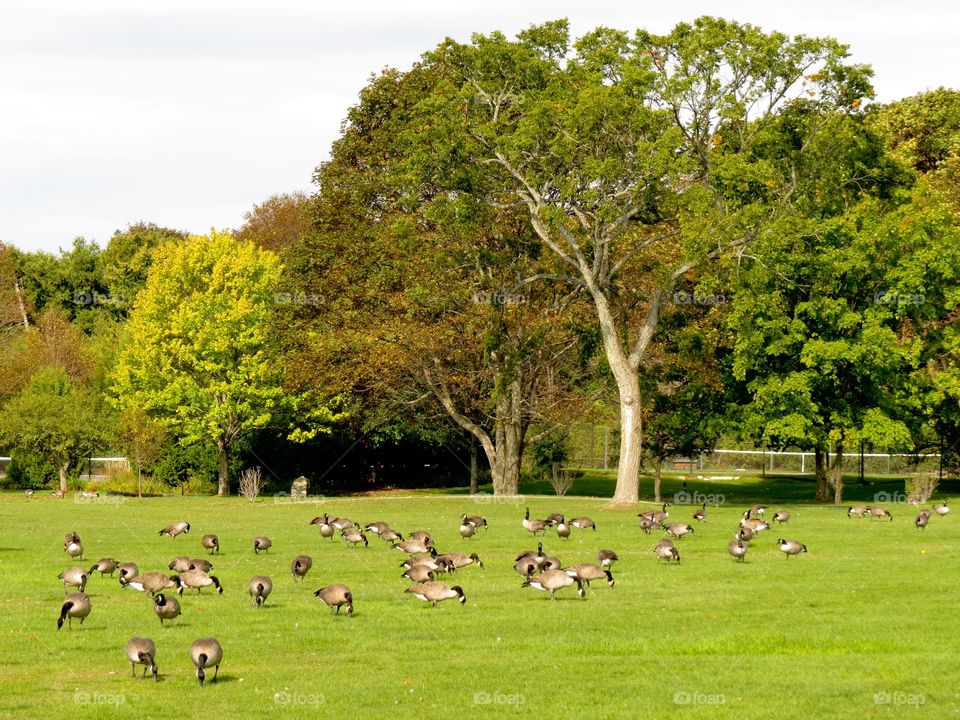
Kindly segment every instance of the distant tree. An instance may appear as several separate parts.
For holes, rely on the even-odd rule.
[[[163,449],[166,436],[165,428],[153,419],[145,412],[131,408],[122,413],[119,418],[118,430],[121,446],[126,455],[128,462],[137,473],[137,489],[138,497],[142,497],[142,476],[144,468],[155,462],[159,457]]]
[[[307,195],[301,192],[274,195],[263,202],[254,206],[244,217],[245,223],[235,232],[238,239],[252,242],[260,247],[282,255],[284,250],[314,231],[311,202]]]
[[[132,307],[135,298],[146,282],[156,249],[168,241],[181,242],[187,238],[187,233],[149,223],[140,222],[129,226],[124,230],[117,230],[99,257],[99,272],[102,284],[106,288],[108,308],[121,317],[125,317]]]

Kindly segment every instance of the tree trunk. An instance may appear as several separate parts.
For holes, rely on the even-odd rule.
[[[833,489],[834,493],[834,503],[838,505],[842,504],[843,487],[843,446],[842,442],[838,442],[836,448],[833,461],[830,467],[829,478],[829,482]]]
[[[825,502],[829,500],[829,486],[827,474],[827,451],[819,446],[814,449],[816,488],[816,501],[821,502]]]
[[[65,462],[58,467],[59,479],[59,488],[62,493],[66,493],[68,489],[68,477],[69,463]]]
[[[138,463],[138,480],[137,484],[138,494],[138,499],[142,499],[142,471]]]
[[[470,472],[470,495],[476,495],[479,491],[479,478],[478,455],[477,441],[474,435],[468,433]]]
[[[218,476],[218,496],[224,497],[230,495],[229,478],[229,446],[222,441],[218,446],[219,471]]]
[[[655,503],[662,503],[661,494],[661,487],[662,467],[664,458],[661,454],[657,459],[655,471],[654,487]]]
[[[639,380],[636,373],[627,366],[614,372],[620,395],[620,445],[615,493],[612,500],[617,503],[636,503],[639,499],[638,484],[642,452],[642,415],[640,405]]]

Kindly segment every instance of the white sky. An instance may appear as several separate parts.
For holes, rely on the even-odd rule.
[[[960,87],[955,73],[960,65],[960,5],[944,0],[851,2],[812,0],[626,2],[489,0],[467,4],[456,1],[370,2],[203,0],[155,2],[99,0],[0,0],[0,240],[25,249],[57,250],[81,235],[105,245],[114,230],[141,220],[195,232],[241,225],[244,212],[274,193],[311,189],[311,170],[325,158],[346,111],[371,73],[387,66],[405,68],[448,35],[466,41],[471,33],[501,29],[509,35],[533,23],[568,16],[576,36],[598,25],[666,32],[677,22],[709,13],[792,34],[830,35],[851,46],[854,61],[873,64],[879,101],[889,101],[941,86]]]

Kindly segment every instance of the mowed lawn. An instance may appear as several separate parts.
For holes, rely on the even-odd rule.
[[[102,499],[90,502],[0,493],[0,718],[351,717],[437,718],[535,713],[537,717],[872,718],[960,715],[960,552],[960,508],[918,532],[910,505],[890,503],[894,522],[846,518],[846,509],[795,502],[784,506],[794,514],[788,525],[760,534],[742,565],[725,551],[745,505],[729,499],[680,542],[681,565],[658,565],[651,549],[662,534],[644,535],[637,526],[637,508],[609,508],[605,499],[528,496],[520,504],[459,496],[413,493],[301,503],[205,498]],[[72,529],[83,539],[85,570],[103,555],[139,563],[142,572],[165,569],[175,555],[205,556],[199,538],[210,532],[218,534],[223,552],[211,560],[226,592],[184,593],[184,613],[175,625],[161,628],[149,597],[95,574],[88,586],[94,609],[81,630],[55,630],[64,591],[56,574],[73,564],[63,551],[63,534]],[[386,521],[403,533],[422,528],[432,532],[440,549],[478,553],[486,568],[468,567],[443,580],[464,587],[468,603],[445,602],[433,609],[402,591],[410,584],[400,577],[403,554],[371,535],[369,549],[321,539],[309,519],[324,511],[363,522]],[[522,588],[512,563],[518,552],[537,545],[520,523],[526,504],[536,518],[555,512],[593,517],[599,528],[561,540],[548,532],[544,548],[567,564],[592,561],[600,547],[618,551],[615,589],[597,582],[583,602],[568,588],[555,603],[533,588]],[[217,636],[225,651],[219,682],[200,689],[188,653],[195,638]],[[157,646],[160,683],[132,678],[123,645],[134,635],[153,638]],[[355,617],[335,617],[312,593],[333,581],[349,584],[356,601]],[[263,609],[250,608],[247,585],[254,573],[271,575],[276,588]],[[459,515],[485,514],[491,527],[469,542],[458,536]],[[315,565],[304,583],[292,583],[289,564],[296,554],[311,554]],[[774,546],[779,535],[807,544],[810,552],[788,560]],[[160,528],[179,519],[191,522],[191,533],[173,539],[157,535]],[[251,540],[262,533],[274,540],[269,554],[254,555]],[[695,505],[672,505],[671,519],[691,520]]]

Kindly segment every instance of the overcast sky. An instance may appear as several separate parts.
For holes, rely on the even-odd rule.
[[[200,233],[216,228],[237,227],[251,206],[278,192],[310,191],[312,169],[325,158],[346,111],[371,73],[387,66],[405,68],[447,36],[466,41],[471,33],[500,29],[511,35],[532,23],[568,16],[577,35],[599,25],[666,32],[677,22],[710,13],[793,34],[830,35],[850,45],[854,61],[873,64],[878,100],[889,101],[939,86],[960,87],[955,74],[960,67],[959,12],[954,2],[727,1],[630,2],[486,0],[472,4],[449,0],[439,2],[209,1],[0,0],[0,240],[25,249],[59,250],[80,235],[105,245],[115,230],[141,220]]]

